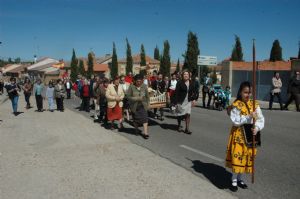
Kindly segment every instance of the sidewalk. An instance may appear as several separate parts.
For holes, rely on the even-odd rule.
[[[106,130],[85,117],[68,110],[64,112],[47,112],[40,113],[34,112],[35,108],[24,110],[24,98],[20,96],[19,111],[24,112],[17,117],[11,114],[11,103],[7,101],[0,105],[0,126],[0,199],[96,199],[101,198],[106,199],[141,198],[155,198],[159,199],[178,198],[186,199],[193,198],[235,198],[229,193],[218,189],[207,181],[155,154],[146,149],[132,143],[124,137],[110,131]]]

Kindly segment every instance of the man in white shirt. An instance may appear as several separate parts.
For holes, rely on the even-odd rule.
[[[70,99],[71,97],[71,91],[72,85],[69,79],[67,79],[65,84],[67,95],[67,99]]]

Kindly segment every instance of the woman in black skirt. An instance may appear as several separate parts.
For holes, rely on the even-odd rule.
[[[136,75],[134,79],[134,84],[130,85],[129,89],[128,87],[127,95],[129,102],[130,107],[133,117],[134,125],[137,132],[138,128],[138,124],[143,124],[144,131],[142,135],[145,139],[149,139],[148,128],[148,114],[147,112],[149,104],[149,98],[147,85],[143,84],[143,76],[139,75]]]

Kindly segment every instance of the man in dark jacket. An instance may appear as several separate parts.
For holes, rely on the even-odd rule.
[[[288,88],[289,98],[287,102],[284,107],[284,109],[288,110],[288,107],[290,103],[294,100],[295,100],[297,111],[300,112],[300,106],[299,108],[300,100],[300,73],[298,70],[296,73],[295,71],[295,76],[290,80]]]
[[[164,80],[163,81],[163,76],[160,72],[157,77],[157,79],[152,81],[151,84],[152,89],[161,92],[159,93],[164,93],[166,90],[166,84]],[[162,108],[158,109],[160,110],[160,118],[162,121],[163,117],[163,110]],[[157,108],[155,108],[154,111],[155,118],[158,118],[157,112]]]

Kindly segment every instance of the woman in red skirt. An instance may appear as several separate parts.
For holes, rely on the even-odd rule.
[[[114,129],[114,121],[117,120],[119,121],[119,130],[123,128],[123,123],[122,125],[123,119],[122,109],[123,105],[124,91],[123,92],[122,86],[119,85],[119,81],[120,81],[119,77],[115,77],[112,84],[108,85],[106,92],[106,96],[108,104],[106,105],[108,106],[107,111],[107,117],[108,121],[111,121],[111,129]]]

